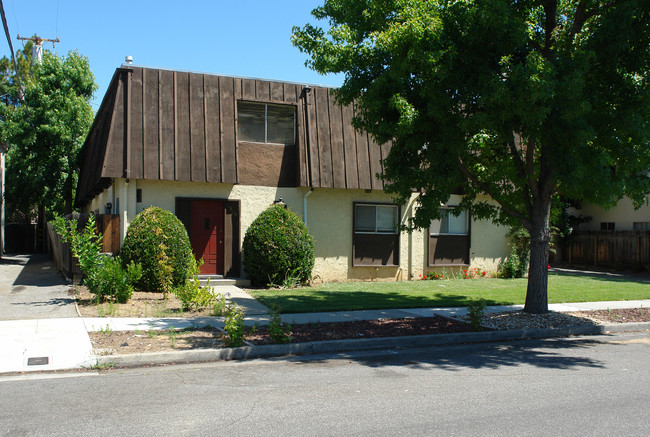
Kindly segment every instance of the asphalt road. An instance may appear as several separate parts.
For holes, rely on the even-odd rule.
[[[136,436],[266,435],[289,436],[352,435],[531,435],[650,436],[650,332],[573,338],[360,353],[336,356],[198,364],[97,372],[30,375],[0,378],[0,434],[11,436],[33,435]]]

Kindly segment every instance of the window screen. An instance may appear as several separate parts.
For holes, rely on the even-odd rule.
[[[295,143],[294,134],[294,107],[290,106],[272,105],[267,105],[267,141],[265,142],[289,145]]]
[[[245,102],[238,102],[238,132],[240,141],[261,142],[265,142],[265,105],[261,104]]]
[[[376,218],[375,207],[368,205],[356,205],[355,218],[355,232],[374,232],[375,230]]]
[[[441,219],[432,221],[430,227],[430,235],[467,235],[468,231],[468,215],[466,210],[464,210],[457,216],[452,215],[449,209],[440,210],[442,215]]]
[[[374,233],[388,233],[393,234],[397,232],[398,216],[398,210],[396,205],[375,205],[357,204],[355,207],[355,232]]]
[[[290,105],[279,105],[251,102],[240,102],[238,104],[238,141],[266,143],[291,145],[295,144],[295,108]]]

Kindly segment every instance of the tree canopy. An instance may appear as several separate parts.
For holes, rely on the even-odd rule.
[[[33,216],[38,206],[43,206],[46,212],[55,213],[71,212],[73,195],[76,187],[78,155],[94,117],[90,101],[97,86],[86,58],[75,51],[70,52],[63,58],[44,50],[42,63],[32,64],[28,46],[24,51],[19,51],[17,58],[24,100],[19,99],[21,91],[10,61],[6,58],[0,59],[0,68],[2,75],[0,82],[0,91],[3,96],[0,108],[0,133],[2,142],[8,146],[6,181],[6,191],[7,205],[29,217]]]
[[[426,228],[453,192],[465,194],[457,209],[468,209],[476,218],[489,218],[501,224],[520,224],[531,233],[531,253],[526,312],[547,312],[547,268],[550,233],[549,220],[552,198],[560,195],[609,207],[627,195],[639,206],[649,193],[650,143],[650,3],[646,0],[327,0],[311,13],[318,19],[327,20],[328,30],[308,24],[293,30],[293,44],[311,56],[307,65],[322,74],[344,72],[346,81],[335,93],[341,104],[355,103],[356,125],[370,132],[380,144],[392,140],[393,146],[382,168],[387,190],[404,202],[416,188],[420,193],[413,225]]]

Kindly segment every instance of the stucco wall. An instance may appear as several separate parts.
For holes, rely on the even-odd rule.
[[[427,240],[426,231],[404,232],[400,234],[399,266],[383,267],[352,267],[353,211],[353,202],[369,202],[392,203],[391,197],[380,191],[373,191],[341,189],[322,189],[316,188],[306,197],[307,225],[315,241],[315,254],[316,258],[313,276],[317,281],[374,280],[400,280],[417,279],[427,268]],[[236,200],[241,202],[240,220],[242,240],[246,230],[257,216],[275,200],[282,198],[289,208],[302,218],[304,213],[304,198],[309,191],[305,188],[284,188],[193,182],[132,180],[128,183],[123,179],[115,179],[111,188],[103,192],[90,203],[90,210],[103,210],[103,205],[108,201],[120,206],[122,238],[131,219],[138,213],[152,205],[174,212],[176,197],[197,197]],[[509,252],[505,237],[506,229],[497,227],[489,222],[472,221],[471,258],[472,266],[494,271],[499,263]],[[414,195],[409,204],[400,207],[401,220],[404,224],[413,213]],[[142,202],[136,202],[136,189],[142,189]]]
[[[579,225],[579,230],[600,230],[600,222],[615,222],[615,231],[633,231],[633,222],[650,222],[650,205],[646,198],[646,204],[636,211],[630,198],[622,198],[615,207],[608,209],[609,210],[590,204],[583,204],[581,210],[571,209],[568,211],[576,216],[581,215],[587,217],[591,217],[590,221]]]

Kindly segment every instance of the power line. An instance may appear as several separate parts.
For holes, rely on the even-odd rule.
[[[11,2],[14,18],[17,31],[20,32],[19,25],[19,24],[16,13],[15,8],[15,4],[13,0]]]
[[[6,37],[11,51],[12,59],[15,71],[18,72],[17,62],[16,62],[12,43],[5,14],[4,7],[2,0],[0,0],[0,12],[3,24]]]
[[[0,12],[2,20],[5,33],[10,49],[13,63],[16,74],[16,80],[19,87],[19,98],[21,102],[25,103],[24,95],[22,90],[23,90],[20,80],[20,76],[11,39],[5,14],[4,7],[2,0],[0,0]]]

